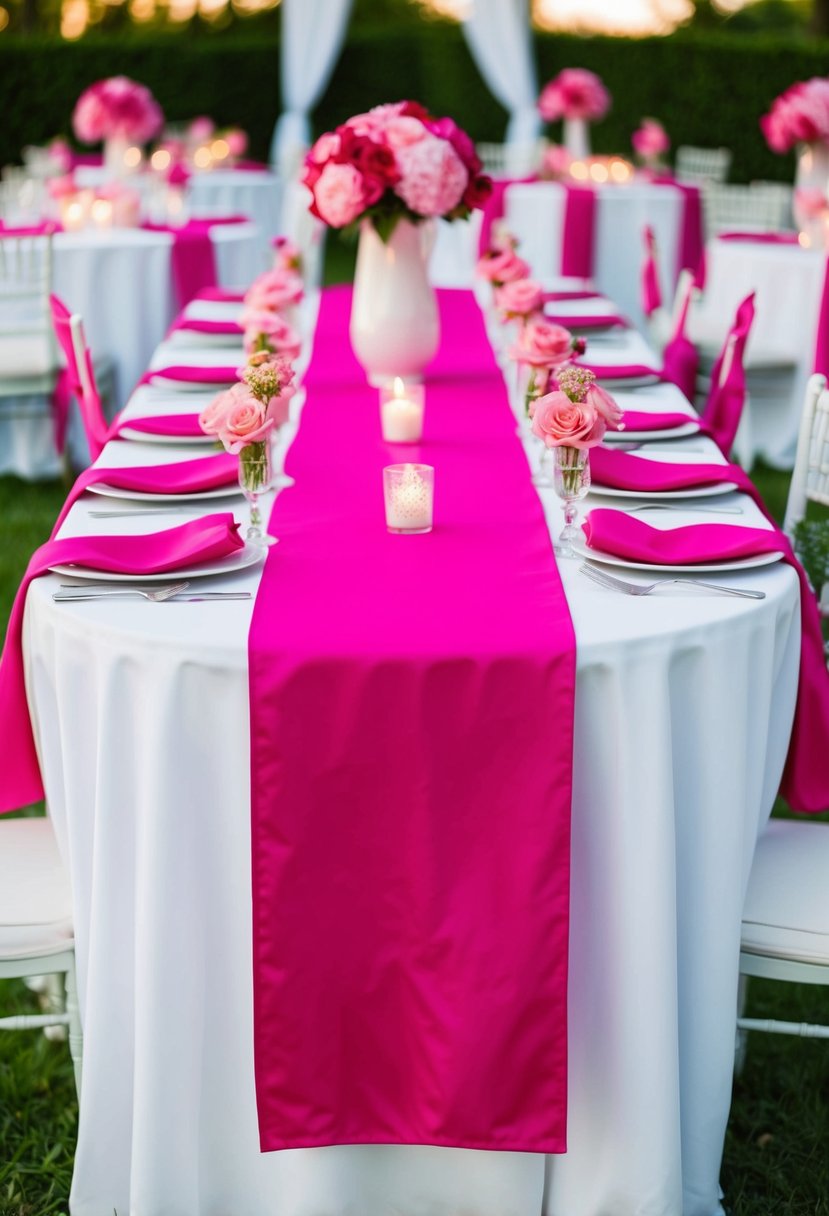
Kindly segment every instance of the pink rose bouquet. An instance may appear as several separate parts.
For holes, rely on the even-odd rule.
[[[72,117],[72,124],[75,135],[82,143],[93,143],[112,138],[118,138],[142,144],[154,138],[162,127],[164,119],[160,106],[147,88],[124,76],[117,76],[98,81],[83,92],[76,103]]]
[[[656,165],[668,151],[670,147],[670,141],[664,127],[655,118],[644,118],[639,127],[632,135],[631,142],[634,151],[643,163],[647,165]]]
[[[539,398],[536,402],[532,420],[532,433],[543,441],[548,448],[561,446],[583,450],[598,445],[606,432],[606,424],[594,406],[586,402],[573,402],[563,391],[555,390]]]
[[[563,70],[544,87],[538,101],[539,112],[545,121],[552,122],[561,119],[584,119],[593,122],[604,117],[611,106],[611,97],[599,77],[586,69],[572,68]]]
[[[808,81],[796,83],[775,99],[768,113],[760,118],[760,125],[768,145],[773,152],[784,153],[799,143],[829,142],[829,78],[812,78]]]
[[[577,340],[568,329],[539,316],[530,318],[521,331],[517,343],[509,352],[510,357],[518,363],[540,368],[552,368],[570,361],[576,349]]]
[[[482,164],[469,137],[449,118],[434,119],[419,103],[409,101],[377,106],[366,113],[357,115],[317,140],[306,157],[303,180],[312,193],[311,212],[330,227],[341,228],[365,218],[371,221],[381,238],[387,240],[401,216],[416,223],[426,218],[439,216],[451,220],[468,217],[471,211],[482,206],[491,191],[491,180],[481,173]]]

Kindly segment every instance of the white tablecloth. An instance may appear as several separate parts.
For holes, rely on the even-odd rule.
[[[714,348],[722,344],[739,302],[753,290],[756,294],[756,314],[746,351],[746,365],[749,370],[749,400],[738,446],[741,460],[748,465],[757,455],[778,468],[792,468],[807,382],[814,369],[815,342],[826,263],[826,252],[797,246],[748,241],[714,240],[706,248],[706,280],[703,301],[693,309],[690,332],[694,340]],[[782,369],[774,378],[773,391],[761,392],[763,369],[777,365]]]
[[[642,600],[602,590],[565,561],[562,572],[578,640],[572,860],[568,1153],[559,1157],[408,1146],[352,1146],[258,1153],[252,1046],[247,634],[253,603],[151,605],[143,601],[54,605],[55,575],[33,584],[26,616],[27,671],[51,813],[73,876],[80,998],[85,1034],[83,1089],[71,1210],[74,1216],[133,1211],[143,1216],[386,1216],[641,1216],[714,1216],[721,1211],[717,1179],[730,1098],[741,906],[756,837],[770,810],[787,748],[797,679],[799,624],[797,581],[784,564],[731,574],[724,581],[765,590],[762,603],[681,588]],[[65,530],[150,531],[159,520],[89,520],[86,499],[73,508]],[[543,491],[552,530],[561,527],[561,504]],[[221,582],[256,590],[257,569]],[[682,520],[667,513],[647,518],[666,526]]]
[[[683,209],[683,195],[676,186],[634,182],[627,185],[596,186],[597,197],[593,278],[602,291],[616,301],[622,311],[640,328],[645,321],[640,302],[641,269],[644,258],[643,232],[646,225],[653,227],[659,252],[661,285],[664,301],[672,300],[678,269],[678,258]],[[507,227],[520,239],[520,254],[531,265],[534,276],[546,279],[560,274],[566,194],[564,187],[553,181],[509,185],[505,193],[504,212]]]

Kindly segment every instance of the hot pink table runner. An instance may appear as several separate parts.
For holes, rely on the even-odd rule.
[[[144,223],[143,227],[150,231],[167,232],[173,237],[172,262],[173,281],[178,307],[183,309],[202,289],[216,286],[217,276],[215,253],[210,234],[213,225],[245,222],[246,216],[229,216],[204,219],[192,219],[184,225],[176,227],[162,224]]]
[[[268,557],[250,631],[254,936],[254,1036],[261,1143],[264,1150],[351,1143],[415,1143],[556,1153],[565,1148],[568,871],[575,654],[572,628],[539,502],[531,486],[504,389],[471,294],[440,292],[443,344],[426,382],[426,437],[418,448],[385,445],[380,438],[377,392],[367,387],[347,342],[350,291],[334,288],[323,297],[301,428],[288,462],[297,485],[279,498],[270,527],[281,539]],[[414,457],[436,467],[435,529],[429,536],[392,536],[384,528],[381,467]],[[476,373],[459,377],[475,356]]]

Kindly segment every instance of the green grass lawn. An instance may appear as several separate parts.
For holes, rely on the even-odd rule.
[[[751,1037],[745,1070],[736,1083],[721,1179],[728,1207],[737,1216],[829,1216],[829,1043],[758,1034]],[[0,1216],[46,1216],[67,1211],[78,1116],[67,1044],[50,1042],[39,1032],[0,1033]],[[6,620],[17,585],[33,550],[46,539],[66,492],[62,484],[28,485],[11,478],[0,478],[0,619]],[[752,981],[748,1012],[754,1016],[818,1022],[829,1020],[829,996],[826,989]],[[782,518],[789,476],[759,467],[753,475],[775,516]],[[36,1011],[36,997],[18,981],[0,982],[0,1009],[5,1012]]]

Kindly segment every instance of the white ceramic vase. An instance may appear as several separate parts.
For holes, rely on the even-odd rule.
[[[127,175],[127,167],[125,157],[127,150],[130,146],[129,141],[121,137],[112,136],[106,139],[104,143],[103,156],[103,162],[107,180],[115,180],[123,178]]]
[[[395,376],[413,380],[421,378],[425,367],[436,353],[440,335],[436,296],[428,278],[428,260],[435,238],[434,224],[430,221],[416,225],[402,218],[397,222],[389,239],[384,242],[369,221],[364,221],[361,228],[355,273],[350,329],[350,339],[355,355],[365,370],[370,383],[378,385]]]
[[[827,244],[827,220],[829,216],[829,145],[821,142],[798,145],[793,207],[794,221],[806,244],[820,248]]]
[[[591,154],[590,134],[588,121],[583,118],[569,118],[564,120],[563,129],[563,140],[565,148],[572,158],[576,160],[583,160],[588,158]]]

